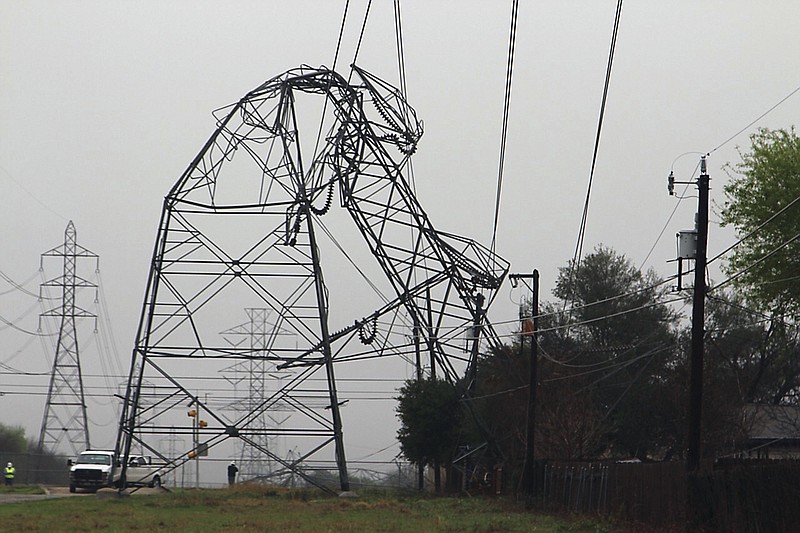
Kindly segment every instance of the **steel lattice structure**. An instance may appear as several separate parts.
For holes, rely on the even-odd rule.
[[[75,455],[91,447],[79,351],[77,320],[81,318],[96,318],[94,314],[81,308],[76,302],[76,292],[82,288],[97,288],[95,284],[81,277],[77,271],[78,258],[94,258],[97,262],[98,256],[77,244],[74,224],[70,220],[65,231],[64,243],[42,254],[42,263],[47,256],[61,258],[63,265],[62,275],[43,283],[42,288],[57,288],[61,294],[61,305],[42,313],[41,317],[53,317],[58,319],[59,325],[55,354],[40,432],[38,446],[39,451],[59,452],[64,442],[69,443],[69,452]]]
[[[187,450],[178,457],[166,457],[155,445],[157,435],[195,431],[185,415],[186,405],[198,405],[210,418],[197,439],[211,450],[230,439],[240,439],[291,473],[323,487],[314,475],[312,462],[328,453],[335,463],[341,490],[349,488],[335,363],[399,356],[420,362],[424,353],[432,369],[453,382],[472,376],[481,340],[497,342],[485,314],[509,268],[507,263],[473,240],[436,230],[421,207],[404,172],[422,134],[422,123],[397,89],[355,65],[348,80],[330,69],[302,66],[268,80],[234,104],[217,112],[219,126],[165,198],[119,429],[117,448],[126,461],[132,447],[142,447],[176,467],[188,460],[196,450]],[[388,287],[381,306],[358,310],[347,320],[344,310],[331,308],[320,252],[320,236],[337,190],[342,205],[383,273]],[[281,386],[266,391],[249,411],[232,417],[206,396],[198,376],[211,375],[239,361],[266,360],[290,375]],[[292,333],[294,344],[276,338],[267,350],[222,342],[218,335],[220,318],[244,308],[269,309],[278,330]],[[261,444],[271,435],[291,439],[298,454],[283,458]],[[290,425],[263,427],[264,413],[287,406],[294,409]],[[300,127],[314,105],[313,130]],[[310,383],[316,375],[327,385],[323,389]],[[350,298],[349,304],[358,308],[361,298]]]
[[[290,374],[276,368],[275,362],[269,361],[265,357],[275,345],[278,338],[286,334],[268,320],[270,310],[262,308],[248,308],[244,310],[248,317],[248,321],[220,333],[231,346],[240,346],[245,342],[257,357],[252,357],[247,360],[238,362],[222,371],[226,380],[235,386],[236,398],[230,407],[239,417],[255,412],[259,414],[251,424],[252,428],[262,430],[270,426],[279,429],[288,421],[294,409],[290,406],[274,404],[268,413],[258,408],[267,398],[271,388],[282,388],[284,379],[289,378]],[[261,451],[265,449],[275,452],[277,445],[276,432],[258,431],[252,439],[256,445],[252,446],[244,441],[240,442],[238,457],[239,479],[243,481],[274,481],[277,470],[273,460]],[[239,389],[242,384],[247,386],[243,392]]]

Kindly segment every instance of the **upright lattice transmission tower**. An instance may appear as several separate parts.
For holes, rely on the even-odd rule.
[[[60,323],[49,387],[38,443],[39,451],[63,452],[66,444],[74,455],[91,446],[79,353],[77,322],[79,318],[93,318],[97,316],[77,306],[76,295],[80,289],[96,288],[95,284],[79,276],[77,272],[79,258],[94,258],[97,262],[98,256],[77,244],[74,224],[71,220],[66,227],[64,243],[41,255],[43,265],[45,257],[57,257],[63,260],[62,275],[44,282],[41,287],[43,292],[48,288],[57,288],[61,293],[61,305],[42,313],[41,317],[56,317]]]
[[[293,337],[292,332],[284,331],[268,320],[271,310],[263,308],[246,308],[247,322],[221,332],[228,343],[235,347],[248,346],[256,357],[242,361],[224,370],[227,380],[237,385],[241,384],[246,386],[245,391],[237,390],[236,399],[231,407],[241,416],[245,416],[249,413],[255,413],[251,427],[260,429],[252,435],[253,445],[245,441],[240,442],[239,459],[239,478],[244,481],[261,480],[275,482],[276,464],[271,457],[260,451],[265,449],[277,454],[277,436],[266,429],[270,427],[279,427],[289,419],[294,408],[284,402],[274,404],[268,412],[261,410],[257,407],[267,401],[271,390],[279,390],[284,384],[282,378],[287,378],[286,373],[278,369],[274,362],[266,360],[264,356],[277,344],[278,339],[287,336]]]

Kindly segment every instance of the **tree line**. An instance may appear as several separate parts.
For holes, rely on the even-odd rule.
[[[652,269],[642,272],[623,254],[601,244],[579,262],[572,261],[560,269],[551,300],[541,303],[539,313],[537,402],[535,444],[537,458],[555,460],[631,459],[653,461],[680,459],[685,455],[691,330],[685,315],[691,307],[689,291],[675,292],[673,280],[662,280]],[[722,223],[733,227],[739,239],[722,258],[725,280],[709,286],[706,303],[702,457],[717,458],[741,452],[739,444],[749,428],[742,412],[747,404],[797,405],[800,380],[798,317],[800,310],[800,273],[800,141],[793,130],[760,130],[751,136],[751,150],[740,153],[741,162],[724,166],[729,178],[723,189],[726,200],[716,208]],[[398,435],[403,456],[417,465],[449,465],[467,449],[483,447],[485,456],[519,478],[525,453],[530,342],[522,342],[526,328],[521,328],[517,339],[480,356],[477,372],[477,386],[468,399],[461,385],[434,380],[408,381],[399,392],[397,412],[401,425]],[[532,316],[530,299],[522,305],[520,316]]]

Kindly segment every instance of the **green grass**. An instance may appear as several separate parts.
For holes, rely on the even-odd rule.
[[[205,532],[227,531],[302,532],[470,532],[479,533],[502,532],[596,532],[609,531],[602,523],[586,520],[573,520],[527,513],[521,507],[502,500],[471,498],[437,498],[367,495],[357,499],[343,499],[322,496],[318,493],[290,491],[260,487],[238,487],[224,490],[186,490],[153,495],[138,494],[125,498],[99,499],[93,496],[64,498],[0,505],[0,524],[14,524],[17,531],[140,531],[159,530]]]
[[[19,485],[14,485],[10,486],[0,485],[0,494],[45,494],[46,492],[43,488],[37,485],[26,485],[23,484]]]

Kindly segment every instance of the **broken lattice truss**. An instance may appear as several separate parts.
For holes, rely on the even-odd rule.
[[[332,445],[341,490],[348,490],[348,481],[334,363],[386,356],[419,361],[422,353],[439,374],[454,383],[473,376],[480,339],[497,342],[485,313],[509,268],[506,262],[472,240],[435,230],[417,200],[404,171],[422,133],[421,123],[398,90],[354,65],[350,81],[330,69],[302,67],[273,78],[218,114],[218,128],[165,199],[122,415],[117,448],[126,460],[133,447],[159,456],[175,468],[190,460],[194,450],[169,458],[159,451],[158,439],[169,434],[195,434],[195,440],[211,449],[230,439],[240,439],[281,466],[282,472],[322,486],[309,464]],[[366,309],[337,331],[329,331],[329,302],[319,254],[318,235],[336,192],[391,286],[379,309]],[[209,398],[209,377],[236,362],[260,359],[283,372],[283,379],[234,416],[214,405],[215,397],[225,395],[216,379]],[[266,308],[274,319],[274,336],[261,348],[222,342],[218,336],[220,320],[243,308]],[[301,147],[303,107],[308,100],[316,102],[315,126],[328,134]],[[293,442],[289,460],[264,444],[276,434]],[[265,412],[291,409],[290,423],[272,427],[263,423]],[[185,414],[188,406],[198,406],[209,424],[196,430]],[[326,387],[310,385],[312,375]]]

